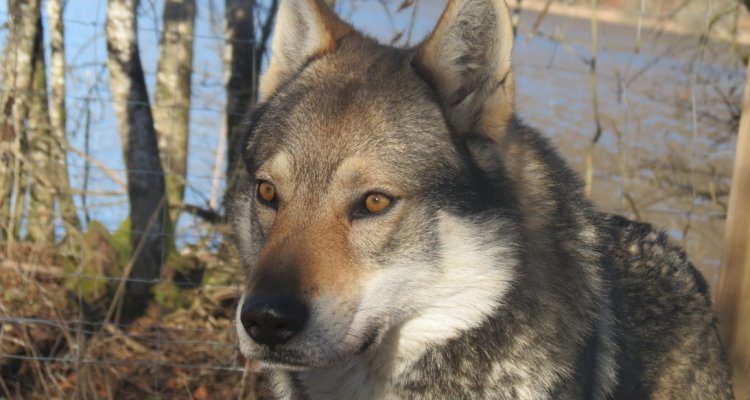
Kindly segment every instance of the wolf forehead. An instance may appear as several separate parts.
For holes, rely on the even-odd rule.
[[[248,168],[253,173],[257,168],[283,150],[297,168],[324,168],[324,164],[334,166],[352,155],[365,154],[381,163],[380,167],[399,169],[400,165],[408,162],[410,170],[421,174],[420,166],[432,168],[438,165],[448,169],[460,168],[462,153],[443,114],[435,92],[412,64],[413,53],[409,50],[388,48],[364,37],[353,36],[344,39],[335,52],[312,59],[249,116],[244,152]]]

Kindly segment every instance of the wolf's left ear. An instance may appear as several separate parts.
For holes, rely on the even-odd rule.
[[[499,140],[512,116],[514,107],[514,83],[511,65],[511,56],[513,45],[513,32],[509,11],[504,0],[450,0],[435,30],[418,48],[418,54],[415,60],[417,68],[426,73],[438,91],[451,123],[462,135],[473,134],[485,135],[494,140]]]
[[[339,40],[353,32],[353,28],[345,22],[339,19],[333,11],[321,0],[281,0],[276,20],[271,49],[271,56],[268,68],[262,77],[260,90],[262,98],[267,98],[272,94],[288,79],[301,69],[309,60],[335,50]]]

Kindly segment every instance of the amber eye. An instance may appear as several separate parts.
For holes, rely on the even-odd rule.
[[[260,180],[258,183],[258,195],[261,200],[267,203],[273,203],[276,199],[276,194],[275,187],[270,183],[266,181]]]
[[[389,196],[379,193],[373,193],[368,195],[365,199],[364,206],[368,212],[374,214],[382,212],[388,208],[391,204],[392,200]]]

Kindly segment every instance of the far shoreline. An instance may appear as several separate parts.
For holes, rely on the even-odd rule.
[[[649,14],[641,16],[634,13],[610,7],[606,5],[600,5],[596,10],[596,17],[599,22],[635,27],[641,26],[643,30],[658,31],[681,35],[699,35],[704,28],[704,25],[698,28],[681,18],[679,20],[674,18],[654,16]],[[541,13],[548,6],[547,13],[551,15],[587,20],[592,19],[593,11],[590,6],[581,4],[563,4],[557,1],[553,1],[547,6],[547,1],[537,0],[520,0],[520,10]],[[742,45],[750,45],[750,16],[745,12],[741,11],[736,34],[720,27],[714,27],[711,31],[709,38],[729,42],[735,42]],[[519,6],[511,1],[508,5],[512,7]]]

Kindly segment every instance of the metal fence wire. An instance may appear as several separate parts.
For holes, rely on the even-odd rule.
[[[5,239],[0,254],[0,399],[69,398],[85,399],[106,398],[269,398],[256,364],[237,354],[234,317],[244,275],[227,235],[222,198],[226,187],[227,107],[225,49],[232,39],[226,33],[225,7],[233,1],[198,0],[193,39],[192,89],[188,106],[165,105],[174,116],[189,111],[187,173],[172,172],[170,156],[163,160],[165,178],[185,181],[184,203],[169,205],[179,218],[162,239],[165,247],[160,274],[154,278],[132,278],[127,172],[158,173],[151,170],[126,169],[115,111],[118,101],[110,91],[105,30],[107,0],[64,1],[66,106],[64,157],[39,163],[32,154],[33,142],[17,142],[3,130],[0,154],[18,184],[9,208],[14,212],[1,222]],[[731,172],[750,34],[750,20],[744,7],[734,0],[625,0],[589,1],[526,0],[509,2],[517,24],[514,57],[519,115],[549,136],[582,177],[593,200],[602,209],[653,223],[667,230],[687,251],[713,287],[718,278]],[[446,1],[338,0],[336,10],[356,26],[384,43],[415,44],[431,30]],[[145,81],[152,100],[131,103],[154,108],[160,43],[165,34],[161,14],[167,0],[142,0],[138,9],[138,40]],[[70,227],[61,216],[61,203],[48,210],[52,219],[39,218],[38,196],[45,185],[55,185],[49,168],[65,170],[70,181],[69,192],[81,222],[78,240],[71,240]],[[29,69],[35,60],[12,55],[11,21],[36,0],[11,0],[0,6],[0,66],[16,59]],[[153,298],[143,315],[125,322],[121,317],[122,291],[128,282],[150,284]],[[254,11],[257,34],[251,45],[259,44],[277,0],[258,0]],[[41,56],[50,62],[52,16],[41,6]],[[51,78],[42,86],[33,85],[22,94],[30,106],[49,103]],[[0,99],[19,93],[7,71],[0,80]],[[32,234],[51,227],[53,240],[37,241]],[[266,59],[246,61],[264,69]],[[50,65],[41,64],[42,74],[50,74]]]

